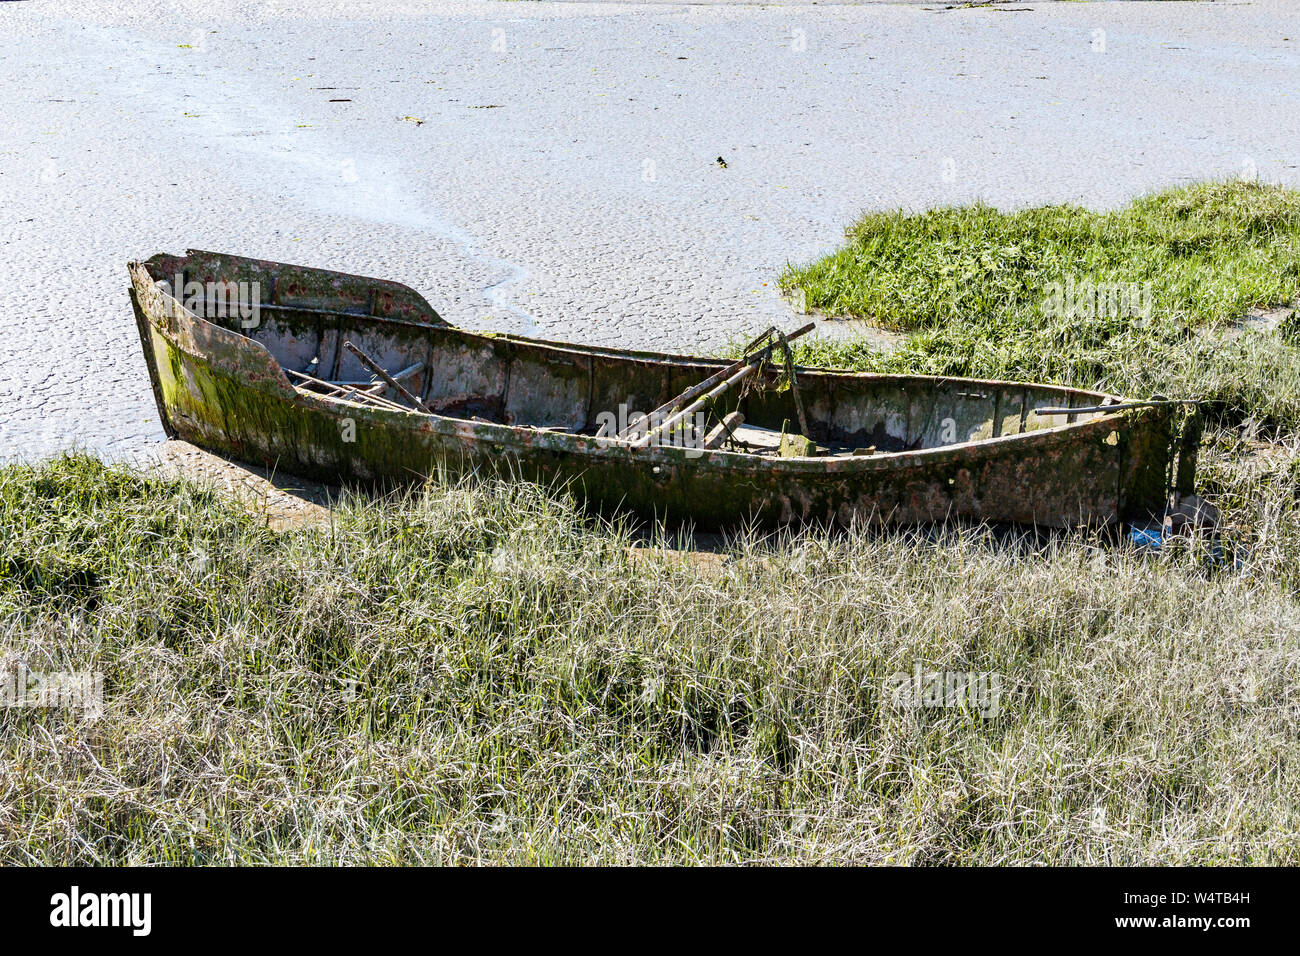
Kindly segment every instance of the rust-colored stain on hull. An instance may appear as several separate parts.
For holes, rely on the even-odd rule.
[[[1165,508],[1173,447],[1173,409],[1163,406],[1055,418],[1034,416],[1035,407],[1093,407],[1117,396],[1044,385],[797,369],[812,439],[842,446],[876,446],[872,456],[766,457],[742,451],[630,446],[595,437],[596,416],[620,406],[647,412],[730,364],[722,360],[599,348],[464,331],[448,324],[413,290],[393,282],[192,250],[183,257],[163,255],[129,266],[132,300],[159,409],[167,432],[213,451],[324,481],[412,482],[436,473],[491,472],[571,488],[598,507],[714,527],[758,524],[883,522],[908,525],[957,518],[1061,527],[1143,519]],[[365,381],[371,377],[342,342],[351,340],[388,370],[420,368],[406,383],[434,414],[377,407],[295,386],[285,369],[332,381]],[[259,283],[263,308],[256,327],[243,328],[238,319],[206,318],[185,307],[174,276],[188,283]],[[796,419],[792,393],[775,389],[777,372],[764,370],[766,388],[726,399],[749,423],[772,428]]]

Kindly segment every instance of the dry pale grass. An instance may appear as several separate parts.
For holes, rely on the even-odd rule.
[[[440,482],[403,501],[344,501],[328,525],[271,532],[253,511],[182,482],[152,479],[80,458],[0,472],[0,652],[5,670],[103,671],[108,705],[98,720],[72,710],[0,709],[0,863],[494,863],[499,862],[1300,863],[1300,608],[1293,450],[1254,466],[1241,439],[1217,437],[1206,470],[1240,532],[1225,551],[1197,541],[1151,556],[1083,536],[1018,543],[984,530],[741,539],[706,567],[665,550],[630,555],[628,536],[527,485]],[[884,690],[889,674],[923,667],[999,673],[1009,685],[994,718],[965,709],[900,709]]]

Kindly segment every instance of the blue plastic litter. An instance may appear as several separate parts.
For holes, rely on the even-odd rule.
[[[1149,528],[1131,527],[1129,534],[1129,540],[1135,546],[1155,549],[1159,549],[1163,543],[1163,527]]]

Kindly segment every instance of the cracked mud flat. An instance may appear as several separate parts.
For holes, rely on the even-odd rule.
[[[125,260],[194,246],[397,279],[418,288],[450,321],[468,327],[659,350],[706,351],[769,325],[801,322],[775,289],[782,265],[829,251],[861,210],[984,201],[1008,207],[1052,201],[1114,206],[1141,192],[1206,177],[1248,174],[1296,186],[1300,121],[1300,10],[1281,0],[1247,4],[1018,4],[1032,11],[946,10],[939,4],[837,6],[633,3],[407,3],[278,1],[263,3],[0,3],[0,94],[6,107],[0,137],[5,335],[0,340],[0,461],[31,459],[76,446],[115,458],[148,454],[162,439],[126,295]]]

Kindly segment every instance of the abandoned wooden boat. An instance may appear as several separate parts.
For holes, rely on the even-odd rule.
[[[165,432],[221,454],[319,480],[386,484],[475,470],[570,487],[598,507],[720,528],[745,523],[915,523],[961,518],[1059,527],[1159,517],[1174,483],[1189,491],[1193,458],[1175,464],[1176,407],[1161,402],[1132,404],[1103,393],[1023,383],[837,372],[787,365],[788,345],[780,333],[768,334],[738,362],[576,345],[462,330],[445,322],[417,292],[396,282],[194,250],[129,264],[130,295]],[[660,410],[650,422],[635,413]]]

